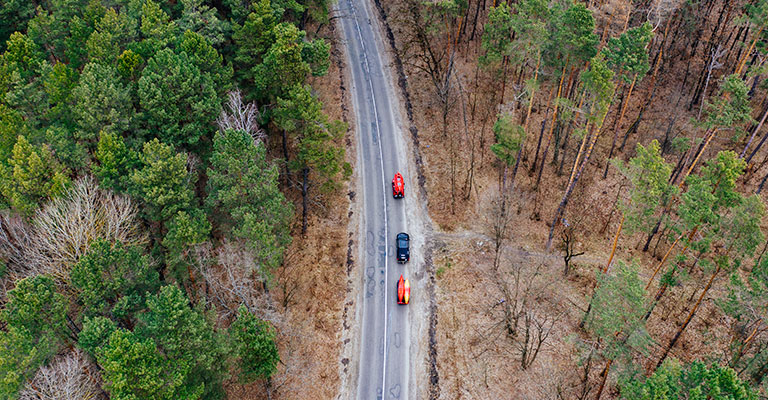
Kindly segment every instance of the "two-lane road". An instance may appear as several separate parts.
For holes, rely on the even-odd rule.
[[[411,192],[408,183],[413,182],[407,169],[404,146],[395,108],[398,100],[392,93],[381,50],[384,46],[376,29],[376,20],[367,0],[341,0],[337,6],[342,18],[341,22],[352,81],[352,95],[356,121],[358,144],[358,162],[363,192],[362,232],[365,236],[360,242],[362,249],[362,287],[361,320],[355,322],[360,328],[357,388],[356,398],[361,400],[380,399],[408,399],[410,368],[409,306],[398,305],[396,301],[396,282],[401,274],[412,280],[413,259],[418,257],[412,248],[411,263],[400,265],[395,260],[395,234],[409,231],[406,210]],[[398,170],[406,177],[406,198],[393,200],[390,180]],[[414,292],[411,298],[418,298],[418,294]]]

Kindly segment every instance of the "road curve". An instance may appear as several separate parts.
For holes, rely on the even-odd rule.
[[[366,236],[360,239],[363,272],[359,283],[362,288],[361,319],[353,322],[359,325],[358,356],[357,399],[409,399],[410,359],[409,355],[410,341],[408,314],[409,306],[398,306],[395,293],[396,281],[400,275],[413,280],[409,271],[413,263],[402,265],[395,262],[395,235],[399,232],[407,232],[406,208],[409,203],[409,182],[413,182],[407,170],[406,158],[396,107],[398,99],[393,95],[383,59],[383,42],[376,27],[376,21],[368,0],[340,0],[337,6],[341,16],[342,30],[352,83],[352,95],[358,144],[358,166],[363,195],[361,234]],[[391,179],[398,170],[406,177],[406,199],[392,199]],[[412,259],[416,256],[412,247]]]

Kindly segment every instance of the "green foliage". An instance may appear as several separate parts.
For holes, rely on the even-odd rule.
[[[223,43],[230,28],[229,24],[225,21],[220,20],[217,16],[217,12],[216,8],[210,7],[202,0],[180,0],[183,7],[182,15],[179,21],[179,26],[182,31],[191,31],[199,34],[214,46],[217,46]]]
[[[112,316],[116,318],[126,318],[144,306],[144,294],[148,291],[154,291],[159,285],[159,278],[148,258],[142,256],[140,248],[132,247],[124,247],[119,241],[113,245],[107,241],[99,239],[93,242],[87,251],[73,267],[70,273],[71,282],[77,293],[77,299],[82,306],[84,315],[97,315]]]
[[[629,202],[619,204],[626,218],[626,228],[630,234],[637,231],[651,232],[655,226],[656,219],[652,218],[667,202],[675,192],[676,187],[669,183],[673,165],[666,163],[661,155],[659,142],[654,139],[647,148],[637,143],[636,154],[626,165],[619,160],[614,160],[619,170],[630,182],[632,186],[630,190]]]
[[[151,0],[148,0],[142,4],[141,13],[141,20],[140,29],[141,33],[144,38],[144,44],[143,48],[147,50],[146,56],[150,57],[157,52],[172,43],[178,34],[178,28],[176,23],[161,9],[159,4]]]
[[[5,105],[0,102],[0,160],[7,162],[12,155],[13,148],[19,135],[24,135],[28,134],[23,116],[16,110]]]
[[[275,26],[274,31],[275,40],[263,56],[263,62],[253,67],[252,71],[255,88],[262,93],[267,93],[273,96],[277,96],[284,92],[285,88],[290,88],[304,83],[307,78],[313,71],[312,65],[307,60],[328,59],[328,45],[308,46],[304,41],[305,32],[299,30],[295,25],[288,23],[280,23]],[[327,70],[327,60],[323,67],[315,70],[320,74]]]
[[[703,363],[696,361],[684,367],[677,361],[673,359],[667,361],[648,378],[642,381],[638,380],[630,380],[621,386],[621,395],[623,399],[632,400],[675,400],[679,399],[704,400],[757,400],[757,395],[746,382],[741,381],[733,369],[715,365],[707,366]]]
[[[148,133],[159,138],[166,143],[191,149],[198,145],[201,140],[210,137],[214,129],[214,122],[220,111],[220,103],[213,80],[208,74],[203,74],[186,53],[175,54],[171,49],[164,49],[148,60],[138,84],[138,93],[141,105],[144,110],[144,117]]]
[[[96,357],[99,351],[108,341],[113,332],[117,330],[117,326],[113,320],[102,316],[90,317],[85,315],[83,322],[83,326],[78,335],[78,345],[84,350],[92,356]]]
[[[603,50],[604,55],[608,66],[613,70],[617,77],[629,84],[635,75],[640,81],[650,68],[647,48],[653,36],[653,29],[650,23],[646,22],[641,26],[629,29],[618,37],[609,39],[607,45]]]
[[[171,220],[168,225],[168,231],[163,239],[162,244],[168,251],[166,262],[177,272],[177,279],[181,279],[181,275],[178,270],[182,265],[188,265],[186,259],[188,250],[194,246],[202,243],[209,239],[211,232],[211,226],[204,212],[198,209],[192,209],[189,213],[185,211],[179,211]]]
[[[97,351],[97,361],[102,368],[103,386],[112,399],[121,400],[152,399],[164,400],[181,399],[200,399],[203,388],[199,387],[190,388],[183,385],[183,380],[187,371],[180,363],[171,363],[163,358],[159,353],[153,340],[149,338],[142,338],[135,334],[124,329],[117,329],[110,335],[107,343]]]
[[[645,321],[644,316],[647,309],[644,286],[638,275],[638,267],[636,263],[626,263],[618,261],[615,274],[601,274],[592,302],[593,306],[586,320],[586,328],[595,338],[601,341],[603,354],[607,359],[628,361],[632,359],[632,351],[645,351],[650,339],[645,329]]]
[[[164,144],[155,139],[144,144],[142,153],[140,157],[142,167],[134,171],[131,176],[132,192],[145,202],[147,217],[154,221],[166,221],[175,215],[179,211],[184,210],[190,207],[194,194],[192,188],[195,180],[195,176],[187,172],[187,155],[183,153],[176,153],[172,146]]]
[[[582,64],[594,57],[597,52],[598,36],[594,33],[595,23],[591,11],[582,2],[573,3],[569,1],[566,9],[562,10],[559,5],[555,7],[553,15],[549,22],[549,34],[544,54],[544,59],[546,63],[559,69],[566,63]]]
[[[344,160],[345,149],[335,143],[343,136],[347,126],[340,121],[328,121],[328,117],[322,112],[322,103],[312,94],[309,86],[294,86],[285,97],[277,98],[277,106],[274,112],[274,119],[279,128],[289,131],[297,140],[297,157],[292,166],[294,170],[302,170],[308,168],[315,171],[321,186],[321,190],[329,191],[337,187],[339,173],[343,173],[341,178],[346,179],[350,172]]]
[[[260,319],[241,305],[238,310],[237,319],[230,325],[229,334],[233,342],[233,349],[238,359],[239,377],[241,383],[248,383],[256,380],[269,378],[276,370],[277,365],[280,359],[277,347],[275,330],[269,323]]]
[[[91,62],[113,65],[117,58],[129,44],[135,41],[138,35],[138,29],[136,21],[128,17],[125,12],[119,13],[113,9],[108,9],[103,16],[96,24],[95,30],[91,34],[86,43],[86,47],[89,58]]]
[[[8,165],[0,165],[0,192],[8,204],[17,211],[30,216],[40,204],[47,199],[57,196],[63,192],[69,181],[63,167],[54,157],[47,145],[35,146],[29,143],[24,136],[19,136],[13,148],[12,156],[8,161]]]
[[[35,10],[35,3],[25,0],[8,0],[0,3],[0,21],[4,21],[0,26],[0,51],[5,51],[5,41],[15,32],[25,32],[28,21],[34,16]]]
[[[552,16],[552,11],[545,0],[521,0],[513,6],[516,12],[512,14],[512,28],[515,33],[515,39],[512,44],[511,55],[519,61],[522,55],[538,57],[542,51],[548,36],[547,24]]]
[[[134,113],[130,90],[121,83],[117,72],[112,66],[90,63],[84,67],[77,87],[73,90],[73,96],[76,101],[73,111],[78,128],[76,136],[78,140],[85,143],[90,148],[95,148],[100,132],[119,134],[127,130]]]
[[[516,160],[517,154],[525,140],[525,133],[522,127],[514,122],[514,116],[509,113],[499,114],[498,119],[493,127],[494,135],[495,133],[496,143],[490,146],[491,151],[508,167],[512,166]]]
[[[4,103],[18,111],[25,119],[29,128],[39,128],[42,121],[41,117],[47,113],[48,103],[42,82],[39,78],[46,64],[39,47],[26,35],[16,32],[10,38],[7,42],[7,49],[0,59],[0,103]]]
[[[580,78],[589,97],[590,101],[590,114],[588,117],[596,123],[600,121],[610,106],[615,88],[613,81],[614,73],[607,65],[601,54],[591,58],[590,64],[588,69],[582,72]]]
[[[208,197],[206,202],[209,207],[216,208],[225,218],[225,222],[232,225],[234,235],[246,240],[250,248],[254,250],[260,263],[262,274],[266,274],[281,263],[284,248],[290,241],[289,223],[292,215],[292,208],[278,188],[278,170],[276,165],[267,161],[265,149],[263,143],[255,143],[250,135],[241,131],[228,130],[217,134],[214,140],[214,149],[208,174]]]
[[[65,317],[67,309],[67,302],[61,294],[57,293],[54,280],[44,274],[18,280],[16,287],[8,292],[5,307],[0,313],[0,322],[7,327],[0,331],[0,345],[3,350],[0,354],[0,398],[15,398],[25,381],[33,376],[38,367],[55,355],[65,339]]]
[[[182,37],[177,50],[186,53],[191,61],[198,67],[203,74],[208,74],[211,78],[220,97],[231,88],[233,71],[231,66],[224,66],[222,57],[202,35],[187,30]]]
[[[47,63],[42,70],[42,82],[50,107],[46,115],[46,119],[52,124],[63,126],[68,128],[74,125],[71,113],[71,106],[73,90],[77,84],[78,78],[77,72],[62,62],[58,62],[51,67]]]
[[[95,155],[98,164],[92,165],[92,170],[99,182],[99,186],[119,192],[126,192],[130,184],[130,173],[134,171],[139,165],[139,155],[134,151],[128,148],[124,142],[122,136],[112,133],[101,132],[100,138]]]
[[[705,117],[703,123],[708,130],[715,130],[732,129],[734,132],[733,139],[739,139],[745,133],[743,125],[752,121],[751,112],[751,108],[748,95],[749,89],[745,82],[737,75],[733,74],[724,78],[723,82],[720,88],[720,96],[711,103],[706,102],[704,110]]]
[[[212,323],[206,319],[201,309],[191,309],[188,300],[177,286],[169,285],[161,288],[159,293],[147,299],[147,311],[139,316],[140,323],[135,331],[142,337],[152,338],[166,361],[183,374],[180,380],[182,392],[191,393],[200,393],[203,398],[219,398],[223,391],[221,384],[226,375],[226,344],[223,336],[214,330]]]
[[[491,7],[487,21],[485,25],[481,41],[481,46],[485,53],[480,56],[479,61],[480,65],[484,67],[494,64],[498,64],[504,56],[509,55],[512,36],[512,23],[510,7],[506,3],[502,2],[498,7]]]

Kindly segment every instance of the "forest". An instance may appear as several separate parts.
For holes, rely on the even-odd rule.
[[[429,195],[440,193],[443,201],[430,200],[428,207],[435,224],[433,254],[436,283],[434,337],[431,348],[430,398],[671,399],[755,399],[768,397],[768,267],[764,189],[768,177],[767,120],[768,114],[768,2],[707,0],[511,0],[375,1],[395,56],[394,68]]]
[[[0,3],[0,349],[0,399],[211,399],[248,397],[230,392],[255,382],[267,398],[282,384],[272,376],[290,364],[280,346],[292,289],[278,278],[293,236],[306,233],[312,215],[323,211],[324,195],[335,190],[351,175],[342,140],[347,124],[329,116],[311,83],[329,72],[331,43],[316,34],[330,20],[327,0],[227,0],[212,2],[200,0],[11,0]]]

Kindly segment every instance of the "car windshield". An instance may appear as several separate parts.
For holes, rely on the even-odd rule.
[[[403,248],[407,248],[408,246],[408,241],[403,239],[399,239],[398,242],[398,247]]]

